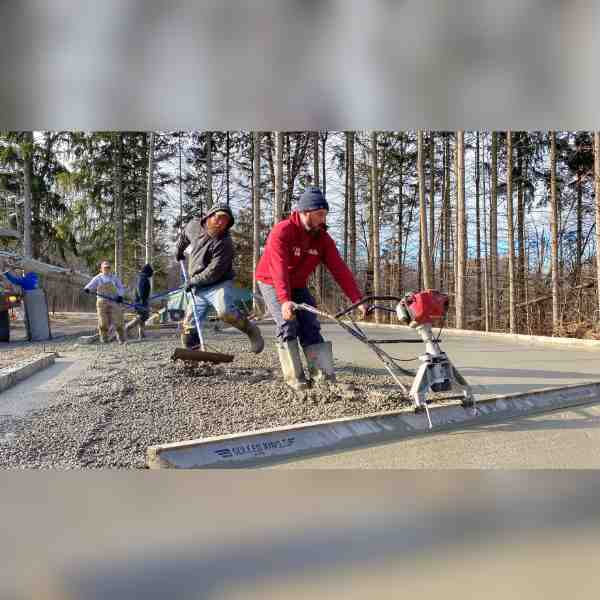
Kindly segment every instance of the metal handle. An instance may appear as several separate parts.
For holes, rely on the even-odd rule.
[[[330,319],[334,319],[338,318],[323,311],[321,311],[314,307],[308,304],[304,303],[296,303],[292,302],[294,310],[305,310],[312,313],[326,317]]]
[[[134,309],[143,308],[141,304],[135,303],[130,303],[125,301],[117,302],[116,297],[112,297],[98,292],[94,290],[89,290],[89,292],[98,297],[104,299],[108,300],[114,303],[121,304],[130,307]]]
[[[205,347],[201,329],[200,324],[200,320],[197,313],[197,308],[195,300],[196,298],[193,288],[189,293],[190,297],[191,295],[192,308],[195,324],[199,339],[200,343],[200,347],[203,352]],[[186,287],[189,281],[184,260],[180,260],[180,265],[183,278]]]
[[[393,301],[398,302],[402,299],[400,297],[392,296],[380,296],[370,295],[372,296],[367,296],[362,299],[339,312],[335,316],[335,318],[339,318],[344,315],[354,310],[359,306],[366,304],[371,304],[378,301]],[[391,310],[384,307],[377,306],[372,308],[376,308],[386,310]],[[373,312],[369,308],[368,313]]]

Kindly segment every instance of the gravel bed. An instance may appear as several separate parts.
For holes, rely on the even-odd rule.
[[[65,336],[61,335],[59,339],[42,342],[34,342],[18,341],[0,344],[0,369],[13,366],[20,362],[41,354],[45,352],[61,352],[71,350],[78,339],[80,335],[79,333]]]
[[[95,332],[97,320],[87,317],[73,316],[61,314],[56,317],[51,317],[50,322],[53,339],[46,342],[30,342],[26,340],[25,327],[23,321],[11,322],[11,341],[7,343],[0,343],[0,368],[9,367],[19,362],[30,358],[43,352],[60,351],[73,345],[80,336]]]
[[[249,353],[246,338],[229,332],[213,335],[211,340],[219,351],[235,354],[234,363],[192,366],[170,361],[170,354],[179,342],[173,332],[152,332],[147,340],[124,344],[77,346],[76,351],[79,357],[91,359],[91,365],[78,379],[70,382],[47,408],[29,413],[23,418],[0,417],[0,468],[145,468],[145,451],[150,445],[341,417],[347,417],[411,406],[386,371],[362,369],[336,364],[338,383],[323,389],[312,390],[302,398],[287,389],[282,380],[275,349],[270,341],[259,356]],[[74,350],[72,344],[63,348]]]

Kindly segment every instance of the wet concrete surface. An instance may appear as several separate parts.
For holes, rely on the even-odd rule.
[[[477,468],[600,468],[600,405],[594,405],[523,418],[450,433],[427,435],[399,442],[288,463],[274,468],[354,468],[425,468],[430,469]],[[478,399],[549,388],[600,381],[600,350],[589,348],[569,348],[493,338],[460,336],[449,331],[442,334],[442,348],[470,384]],[[334,324],[323,324],[323,336],[333,341],[335,358],[362,366],[383,369],[379,360],[368,347],[354,339]],[[364,330],[369,337],[383,339],[416,337],[416,333],[404,329],[378,328],[371,327]],[[389,354],[405,358],[417,355],[423,348],[420,344],[384,345]],[[416,367],[419,362],[400,364]]]

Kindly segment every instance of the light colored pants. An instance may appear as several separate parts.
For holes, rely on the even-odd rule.
[[[195,292],[196,313],[199,320],[199,326],[201,330],[210,306],[214,308],[217,314],[220,319],[226,314],[234,315],[237,319],[241,316],[235,304],[235,296],[233,292],[233,282],[230,280],[212,286],[201,288]],[[194,316],[193,305],[188,294],[188,303],[183,324],[183,332],[188,334],[196,330]]]
[[[110,301],[102,299],[98,299],[97,304],[98,326],[101,341],[108,341],[108,333],[111,325],[114,326],[117,336],[120,340],[125,338],[124,321],[122,308],[118,305]]]

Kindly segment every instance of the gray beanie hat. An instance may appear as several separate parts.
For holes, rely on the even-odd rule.
[[[308,212],[322,209],[329,210],[329,206],[319,187],[308,187],[301,195],[295,209],[300,212]]]
[[[234,216],[229,206],[225,204],[215,204],[201,219],[201,224],[204,225],[206,221],[210,216],[214,215],[219,212],[227,214],[230,220],[227,229],[228,230],[234,225],[235,221]]]

